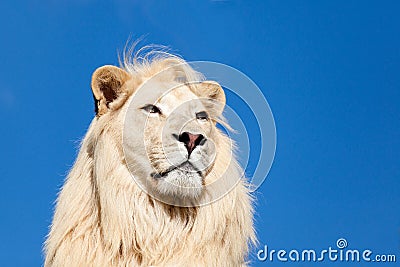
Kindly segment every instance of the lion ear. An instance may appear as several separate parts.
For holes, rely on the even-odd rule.
[[[217,116],[221,115],[225,106],[226,100],[225,94],[223,89],[220,84],[214,81],[205,81],[201,83],[200,84],[200,89],[202,97],[212,100],[213,106],[212,108],[215,110]]]
[[[96,69],[92,76],[91,86],[95,103],[95,111],[98,116],[105,114],[109,108],[109,104],[118,98],[123,92],[123,86],[130,76],[126,71],[116,66],[107,65]]]

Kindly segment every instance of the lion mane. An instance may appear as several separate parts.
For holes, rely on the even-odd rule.
[[[44,246],[46,266],[246,266],[249,248],[255,241],[252,200],[247,183],[232,151],[231,140],[217,129],[216,138],[216,156],[212,171],[207,176],[214,176],[213,181],[219,176],[225,177],[223,183],[231,183],[232,188],[221,197],[207,204],[189,207],[169,204],[152,197],[133,180],[124,155],[122,134],[124,126],[123,116],[129,99],[144,82],[164,70],[171,68],[162,79],[176,79],[177,75],[185,80],[202,80],[202,75],[195,71],[181,58],[166,52],[154,50],[135,54],[125,53],[121,67],[105,66],[98,69],[93,73],[92,84],[96,115],[81,143],[77,158],[58,196],[53,220]],[[208,92],[196,92],[197,95],[215,96],[215,91],[208,86]]]

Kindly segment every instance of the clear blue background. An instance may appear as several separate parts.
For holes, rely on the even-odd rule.
[[[91,73],[103,64],[117,64],[117,49],[122,49],[130,34],[133,39],[145,35],[145,43],[166,44],[188,60],[209,60],[228,64],[244,72],[257,83],[267,98],[275,118],[278,142],[274,164],[265,182],[257,192],[256,225],[260,245],[252,250],[252,266],[310,266],[310,263],[284,263],[256,262],[255,253],[266,244],[272,249],[323,249],[335,245],[337,238],[346,237],[350,248],[370,249],[377,253],[396,254],[400,260],[400,45],[400,3],[395,1],[179,1],[168,3],[164,1],[94,1],[90,0],[16,1],[9,0],[0,2],[0,110],[1,114],[0,195],[0,266],[39,266],[43,263],[42,245],[50,223],[56,194],[75,158],[79,139],[83,136],[93,116],[93,106],[90,85]],[[315,266],[342,266],[346,264],[323,262]],[[385,267],[397,264],[377,264]]]

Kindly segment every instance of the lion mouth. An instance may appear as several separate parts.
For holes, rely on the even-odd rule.
[[[200,176],[202,177],[202,172],[196,168],[193,164],[188,161],[184,161],[184,162],[178,165],[174,165],[170,167],[166,170],[162,172],[155,172],[151,173],[151,177],[155,179],[162,179],[166,177],[169,173],[173,171],[178,170],[184,173],[196,173]]]

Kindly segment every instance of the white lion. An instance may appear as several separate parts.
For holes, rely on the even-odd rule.
[[[92,89],[96,106],[96,114],[82,143],[78,157],[59,195],[51,229],[45,244],[46,266],[245,266],[249,246],[255,239],[253,224],[253,210],[248,187],[242,177],[243,172],[237,163],[232,152],[232,141],[216,127],[216,122],[222,122],[221,115],[225,101],[225,95],[219,83],[206,81],[182,59],[169,53],[153,51],[142,57],[137,55],[131,60],[126,56],[122,67],[104,66],[95,71],[92,78]]]

